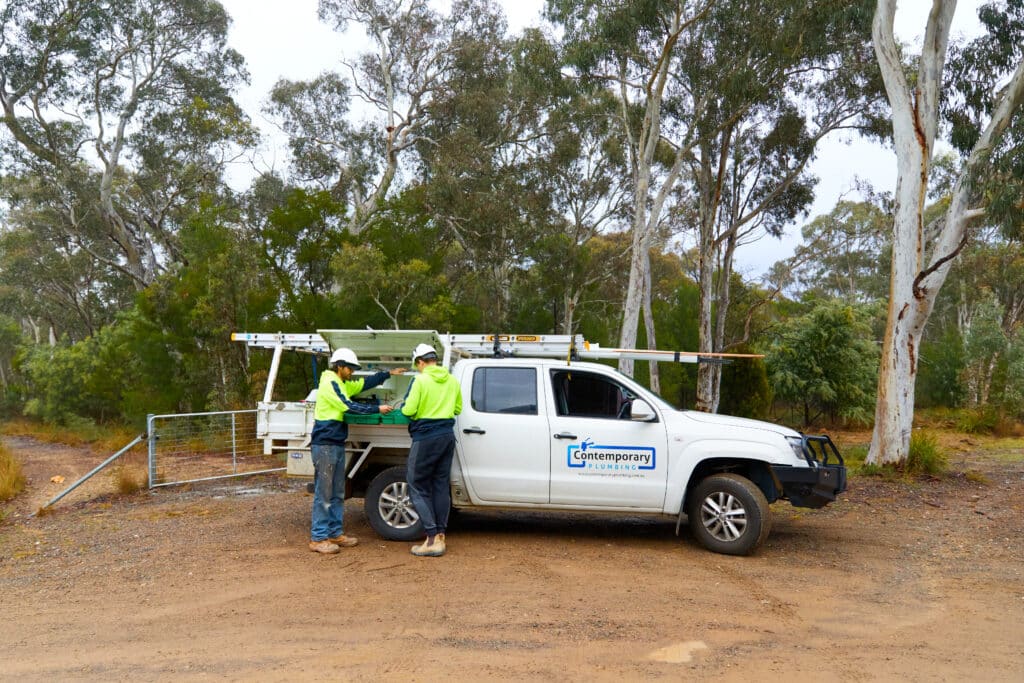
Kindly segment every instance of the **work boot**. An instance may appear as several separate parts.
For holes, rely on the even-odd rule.
[[[432,540],[429,536],[422,544],[411,547],[411,554],[423,557],[437,557],[445,554],[445,547],[443,539],[439,541],[437,535]]]
[[[328,541],[337,545],[340,547],[351,547],[358,544],[358,540],[356,537],[343,535],[327,539]]]
[[[340,552],[340,547],[329,540],[318,541],[312,540],[309,543],[309,548],[311,551],[323,554],[334,554]]]

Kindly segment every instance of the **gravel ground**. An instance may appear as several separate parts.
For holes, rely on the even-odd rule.
[[[910,483],[857,478],[840,503],[816,512],[775,504],[773,534],[755,557],[739,558],[708,554],[687,537],[674,538],[674,520],[530,513],[461,513],[450,532],[448,555],[435,559],[411,557],[407,545],[382,541],[367,527],[360,500],[348,501],[346,531],[361,537],[360,545],[328,558],[306,551],[310,500],[302,482],[274,476],[114,495],[111,475],[102,474],[39,518],[30,513],[103,458],[86,451],[6,437],[4,444],[25,463],[30,488],[6,508],[0,528],[0,680],[375,680],[394,677],[410,680],[693,680],[748,681],[776,677],[821,681],[1020,680],[1024,665],[1024,448],[1012,445],[1000,452],[960,449],[953,467],[972,474]],[[54,474],[67,477],[63,485],[49,482]]]

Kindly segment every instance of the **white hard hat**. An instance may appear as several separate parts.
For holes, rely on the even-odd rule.
[[[413,362],[422,358],[427,358],[431,356],[437,359],[437,353],[434,347],[427,344],[421,343],[413,350],[412,358]]]
[[[351,349],[345,348],[337,348],[330,357],[329,365],[333,366],[339,363],[341,363],[358,370],[361,366],[356,355]]]

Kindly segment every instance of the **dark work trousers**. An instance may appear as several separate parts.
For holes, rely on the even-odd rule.
[[[410,487],[410,497],[428,536],[445,533],[451,504],[450,493],[450,473],[455,444],[454,433],[445,433],[432,438],[413,442],[409,452],[407,470],[407,480]]]

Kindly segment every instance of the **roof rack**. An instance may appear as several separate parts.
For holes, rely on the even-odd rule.
[[[725,363],[737,358],[763,358],[763,354],[712,353],[669,350],[602,348],[599,344],[587,342],[581,335],[492,334],[441,334],[433,330],[320,330],[312,334],[260,333],[232,333],[232,340],[246,343],[251,347],[277,349],[326,355],[333,349],[343,346],[352,349],[360,359],[372,364],[383,365],[407,364],[410,360],[410,350],[420,343],[430,344],[444,353],[444,362],[447,366],[453,357],[547,357],[574,360],[626,359],[688,363]]]

